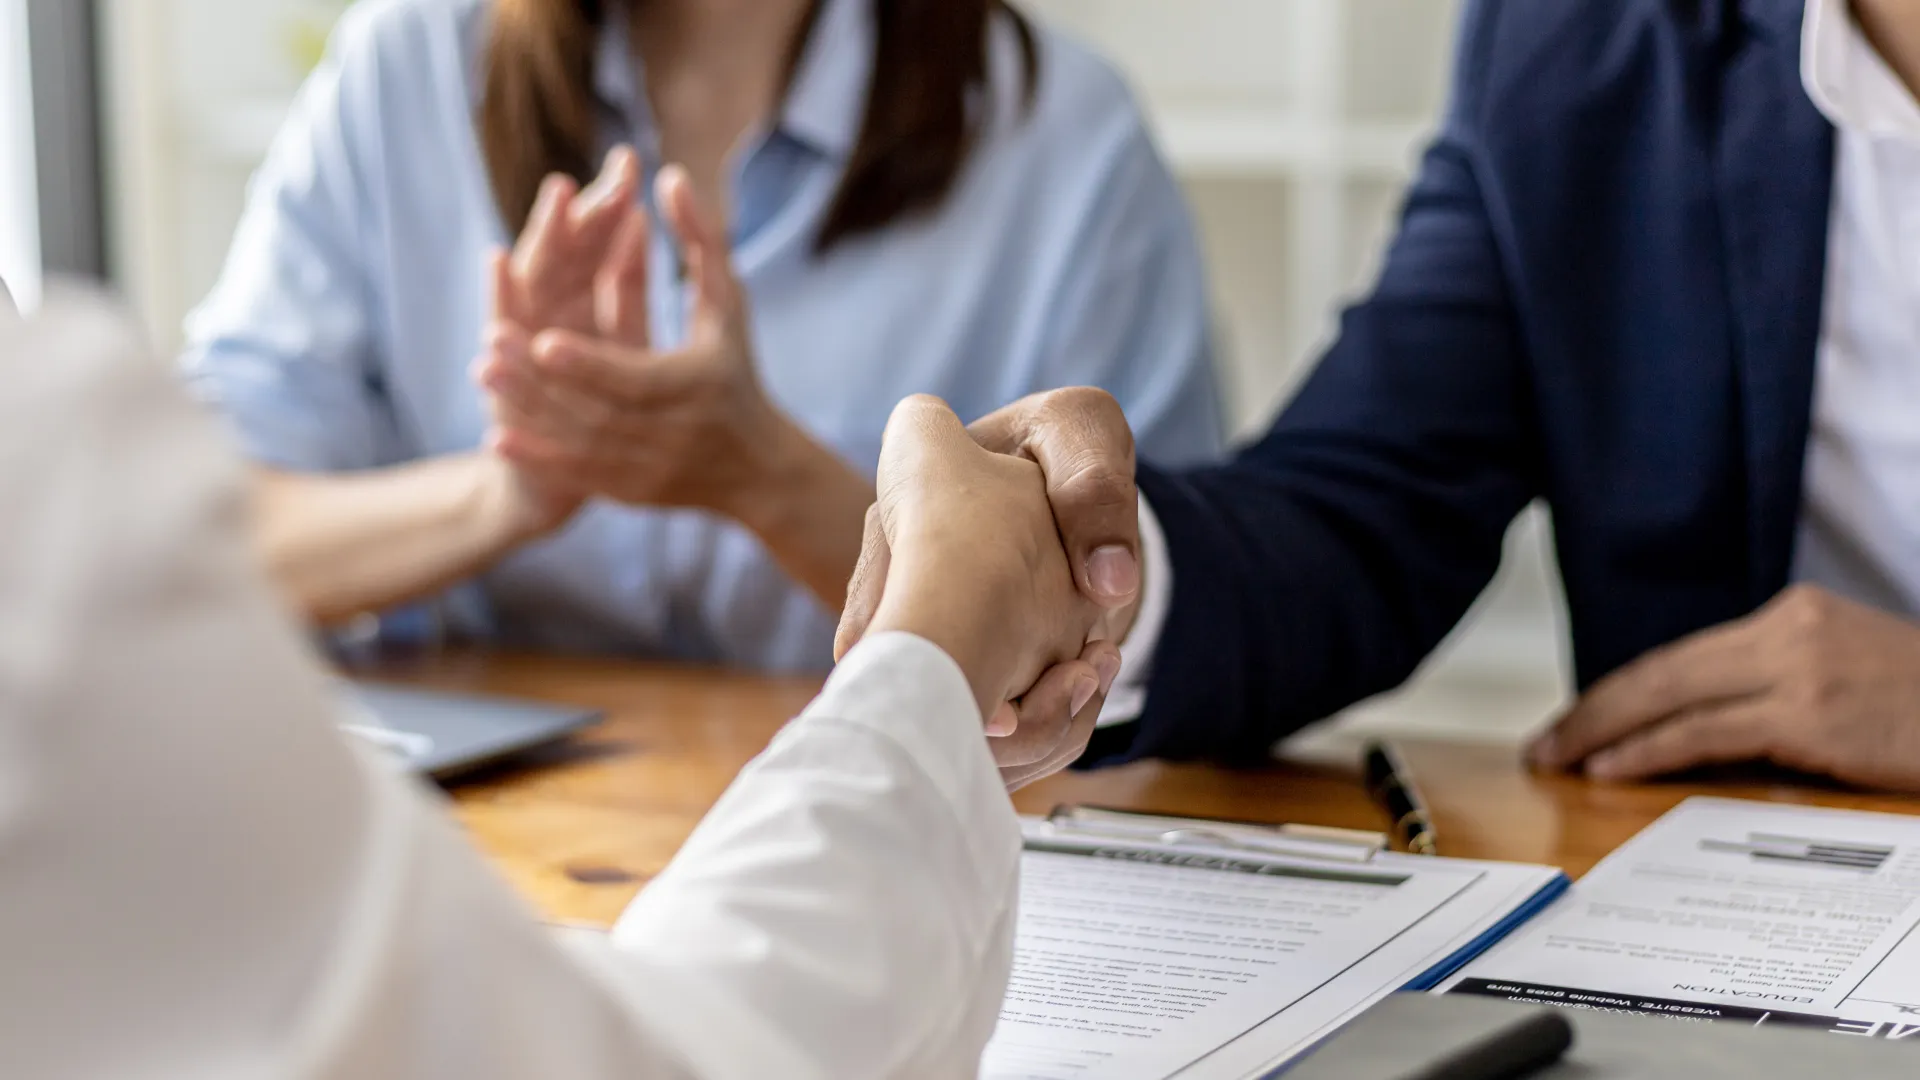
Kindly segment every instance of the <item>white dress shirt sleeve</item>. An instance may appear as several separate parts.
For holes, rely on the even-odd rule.
[[[664,1030],[728,1032],[729,1037],[686,1039],[682,1052],[702,1076],[972,1077],[997,1018],[1011,965],[1020,830],[981,735],[981,716],[963,674],[948,656],[920,638],[896,634],[870,639],[848,655],[822,694],[718,804],[665,873],[630,908],[613,935],[634,987]]]
[[[1122,644],[1122,668],[1111,689],[1098,722],[1103,728],[1137,720],[1144,712],[1152,663],[1171,604],[1174,586],[1172,569],[1165,534],[1147,499],[1142,494],[1137,501],[1143,575],[1143,589],[1140,607],[1130,632]]]
[[[677,859],[603,943],[563,948],[478,857],[428,790],[338,735],[326,677],[255,569],[245,542],[242,472],[210,421],[185,401],[159,363],[139,363],[131,332],[96,305],[54,299],[45,317],[0,332],[0,616],[0,1020],[7,1074],[43,1078],[120,1076],[429,1077],[969,1077],[975,1071],[1008,975],[1019,839],[965,680],[949,658],[919,638],[883,635],[857,649],[817,702],[744,772]]]

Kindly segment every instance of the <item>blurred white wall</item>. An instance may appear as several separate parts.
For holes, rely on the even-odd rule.
[[[1261,431],[1329,337],[1338,305],[1368,286],[1418,152],[1444,101],[1458,0],[1025,0],[1025,8],[1100,46],[1124,69],[1145,102],[1161,143],[1186,185],[1204,237],[1222,330],[1222,372],[1234,430],[1246,436]],[[117,258],[120,276],[161,342],[177,342],[180,317],[214,280],[245,184],[313,53],[315,30],[344,5],[338,0],[105,0]],[[1542,555],[1545,522],[1535,514],[1516,527],[1501,580],[1412,691],[1358,709],[1350,724],[1508,739],[1545,716],[1566,691],[1556,590]]]
[[[16,302],[24,309],[35,306],[40,288],[40,249],[33,123],[30,94],[31,75],[25,0],[0,0],[0,280],[6,283]]]
[[[109,178],[114,271],[163,347],[178,345],[182,317],[213,284],[240,211],[247,178],[262,157],[294,92],[317,56],[318,39],[348,0],[103,0],[101,23],[108,137],[114,174]]]

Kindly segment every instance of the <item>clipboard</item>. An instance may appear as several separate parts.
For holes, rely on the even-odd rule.
[[[1566,887],[1567,879],[1553,868],[1414,855],[1393,851],[1385,833],[1299,824],[1257,824],[1063,804],[1043,817],[1024,817],[1020,915],[1008,1003],[981,1065],[985,1080],[1035,1075],[1151,1076],[1158,1080],[1241,1080],[1266,1076],[1393,991],[1430,989],[1544,907]]]
[[[1042,822],[1054,836],[1162,848],[1204,847],[1220,848],[1252,855],[1298,858],[1357,864],[1370,863],[1391,845],[1385,833],[1303,824],[1262,824],[1142,813],[1091,806],[1065,804],[1055,807]]]

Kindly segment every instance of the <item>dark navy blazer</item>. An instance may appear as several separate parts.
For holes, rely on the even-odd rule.
[[[1442,129],[1424,159],[1374,293],[1344,315],[1339,339],[1267,436],[1225,465],[1178,474],[1142,468],[1141,485],[1167,532],[1176,584],[1142,722],[1104,740],[1091,756],[1251,757],[1294,728],[1403,682],[1459,619],[1497,569],[1505,527],[1535,497],[1551,504],[1581,686],[1660,644],[1753,611],[1787,584],[1799,509],[1820,314],[1833,159],[1833,132],[1803,91],[1799,74],[1800,0],[1478,0],[1463,18],[1453,96]]]

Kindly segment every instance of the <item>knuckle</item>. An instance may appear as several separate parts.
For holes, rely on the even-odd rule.
[[[1798,604],[1798,624],[1802,630],[1811,633],[1818,633],[1830,623],[1835,613],[1833,602],[1827,594],[1815,590],[1811,590],[1803,594],[1806,598]]]
[[[1127,428],[1124,410],[1112,394],[1100,388],[1087,386],[1076,386],[1049,391],[1041,400],[1042,407],[1049,412],[1111,427]]]
[[[902,503],[908,499],[912,490],[911,485],[902,481],[895,481],[882,485],[878,488],[876,502],[868,509],[863,546],[884,548],[889,545],[899,523]]]
[[[1689,762],[1706,760],[1738,737],[1738,732],[1724,720],[1714,722],[1696,714],[1695,722],[1669,725],[1675,729],[1670,737],[1677,758]]]
[[[1045,701],[1022,701],[1017,709],[1022,732],[1031,732],[1031,744],[1036,744],[1050,754],[1067,736],[1072,725],[1072,717],[1067,714],[1065,698],[1050,698]]]
[[[1071,444],[1096,447],[1106,454],[1127,463],[1130,472],[1135,446],[1130,426],[1121,407],[1107,392],[1092,388],[1073,388],[1056,392],[1045,405],[1043,417],[1046,431],[1056,433]]]
[[[1789,723],[1763,723],[1756,739],[1759,755],[1764,760],[1781,767],[1815,773],[1830,772],[1833,762],[1824,750],[1824,740],[1805,737],[1802,726]]]
[[[890,428],[896,425],[905,426],[916,426],[924,422],[923,418],[946,407],[944,402],[939,398],[925,393],[915,393],[902,398],[893,409],[889,423]]]
[[[1066,460],[1062,476],[1054,485],[1054,499],[1082,509],[1097,510],[1120,509],[1134,504],[1137,497],[1131,469],[1122,469],[1109,457],[1096,448],[1088,447],[1077,451]]]
[[[875,555],[870,548],[862,551],[848,581],[839,629],[843,633],[852,630],[856,630],[869,619],[866,602],[866,593],[875,576]]]
[[[993,453],[1012,454],[1018,451],[1020,440],[1018,433],[1021,427],[1018,417],[1025,403],[1016,403],[979,419],[967,427],[968,434],[980,447]]]
[[[1656,708],[1663,707],[1664,703],[1675,701],[1682,692],[1682,681],[1679,668],[1673,661],[1672,653],[1666,647],[1649,656],[1650,661],[1642,668],[1638,682],[1639,699]]]
[[[1605,753],[1610,764],[1616,771],[1630,775],[1641,775],[1657,767],[1657,760],[1660,756],[1657,737],[1651,736],[1626,740]]]
[[[1841,677],[1840,658],[1830,645],[1818,638],[1799,640],[1781,650],[1777,663],[1782,679],[1790,688],[1789,692],[1802,707],[1817,707],[1829,704],[1840,689]]]
[[[999,453],[1012,454],[1037,447],[1060,449],[1095,442],[1117,448],[1130,463],[1133,452],[1132,434],[1123,410],[1110,393],[1095,387],[1077,386],[1035,393],[978,420],[967,429],[981,447]]]
[[[1789,631],[1803,634],[1816,631],[1831,618],[1833,607],[1832,597],[1823,590],[1803,583],[1797,583],[1784,590],[1771,606],[1770,614]]]
[[[1639,718],[1671,712],[1677,702],[1684,701],[1685,685],[1681,667],[1674,659],[1673,645],[1658,648],[1620,670],[1602,686],[1596,688],[1594,696],[1596,707],[1589,719],[1591,730],[1605,735]]]

